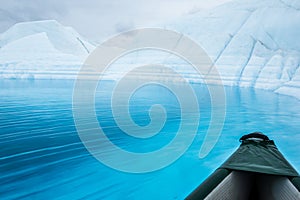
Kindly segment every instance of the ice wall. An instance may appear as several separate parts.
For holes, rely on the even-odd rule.
[[[216,65],[225,85],[260,88],[274,91],[279,93],[293,96],[300,99],[300,1],[296,0],[235,0],[207,11],[200,11],[161,25],[164,27],[185,34],[200,44],[206,51]],[[65,27],[53,20],[30,22],[16,24],[0,36],[0,78],[75,78],[78,71],[87,56],[95,47],[88,42],[70,27]],[[182,64],[169,58],[162,64],[169,64],[176,68],[192,81],[199,81],[192,70],[178,67]],[[134,60],[129,60],[118,63],[122,69],[150,61],[137,52]],[[214,78],[213,74],[206,78]]]
[[[217,67],[221,75],[225,85],[237,85],[243,87],[252,87],[272,90],[279,93],[291,95],[300,99],[300,70],[299,66],[300,60],[300,5],[299,1],[289,0],[237,0],[222,5],[206,12],[199,12],[185,17],[167,25],[166,28],[174,29],[189,36],[198,42],[208,53]]]

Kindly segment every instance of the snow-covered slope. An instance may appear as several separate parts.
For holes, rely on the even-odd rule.
[[[165,27],[179,31],[189,36],[201,44],[210,56],[216,65],[222,77],[224,84],[229,85],[236,85],[246,87],[253,87],[273,90],[279,93],[291,95],[300,99],[300,70],[299,66],[300,60],[300,1],[296,0],[235,0],[215,8],[206,12],[199,12],[175,21]]]
[[[46,21],[41,21],[21,23],[15,25],[5,32],[0,35],[0,77],[5,78],[74,78],[83,61],[94,48],[95,47],[81,37],[78,33],[71,28],[65,27],[53,20],[48,20]]]

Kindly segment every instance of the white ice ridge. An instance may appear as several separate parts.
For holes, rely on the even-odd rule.
[[[174,30],[188,36],[202,46],[216,65],[225,85],[245,87],[252,87],[272,90],[279,93],[293,96],[300,99],[300,0],[234,0],[230,2],[206,11],[199,11],[163,25],[164,28]],[[40,21],[16,24],[0,36],[0,78],[74,78],[85,58],[95,48],[71,28],[65,27],[55,21]],[[121,66],[114,69],[117,74],[140,64],[147,64],[149,60],[157,64],[160,57],[164,58],[162,63],[171,65],[192,81],[200,81],[193,70],[181,66],[186,65],[171,57],[158,56],[151,55],[147,57],[148,53],[143,55],[138,52],[133,55],[134,59],[121,59],[115,64]],[[207,79],[215,79],[212,73]]]
[[[13,26],[4,33],[0,35],[0,78],[16,78],[37,79],[41,78],[45,79],[60,78],[75,78],[78,71],[84,60],[95,47],[81,36],[73,29],[69,27],[65,27],[54,20],[48,20],[46,21],[40,21],[20,23]]]

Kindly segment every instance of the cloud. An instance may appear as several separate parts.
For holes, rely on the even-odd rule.
[[[135,25],[134,27],[134,22],[132,21],[127,21],[125,22],[118,22],[115,26],[115,31],[118,32],[122,32],[127,31],[133,29],[134,29]]]

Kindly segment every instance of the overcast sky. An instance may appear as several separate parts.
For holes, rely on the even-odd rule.
[[[171,20],[190,13],[196,10],[207,9],[231,0],[114,0],[29,0],[0,0],[0,32],[3,32],[17,22],[39,20],[54,19],[67,26],[71,26],[77,30],[82,35],[91,40],[98,41],[110,36],[118,32],[140,27],[154,26],[165,21]]]

